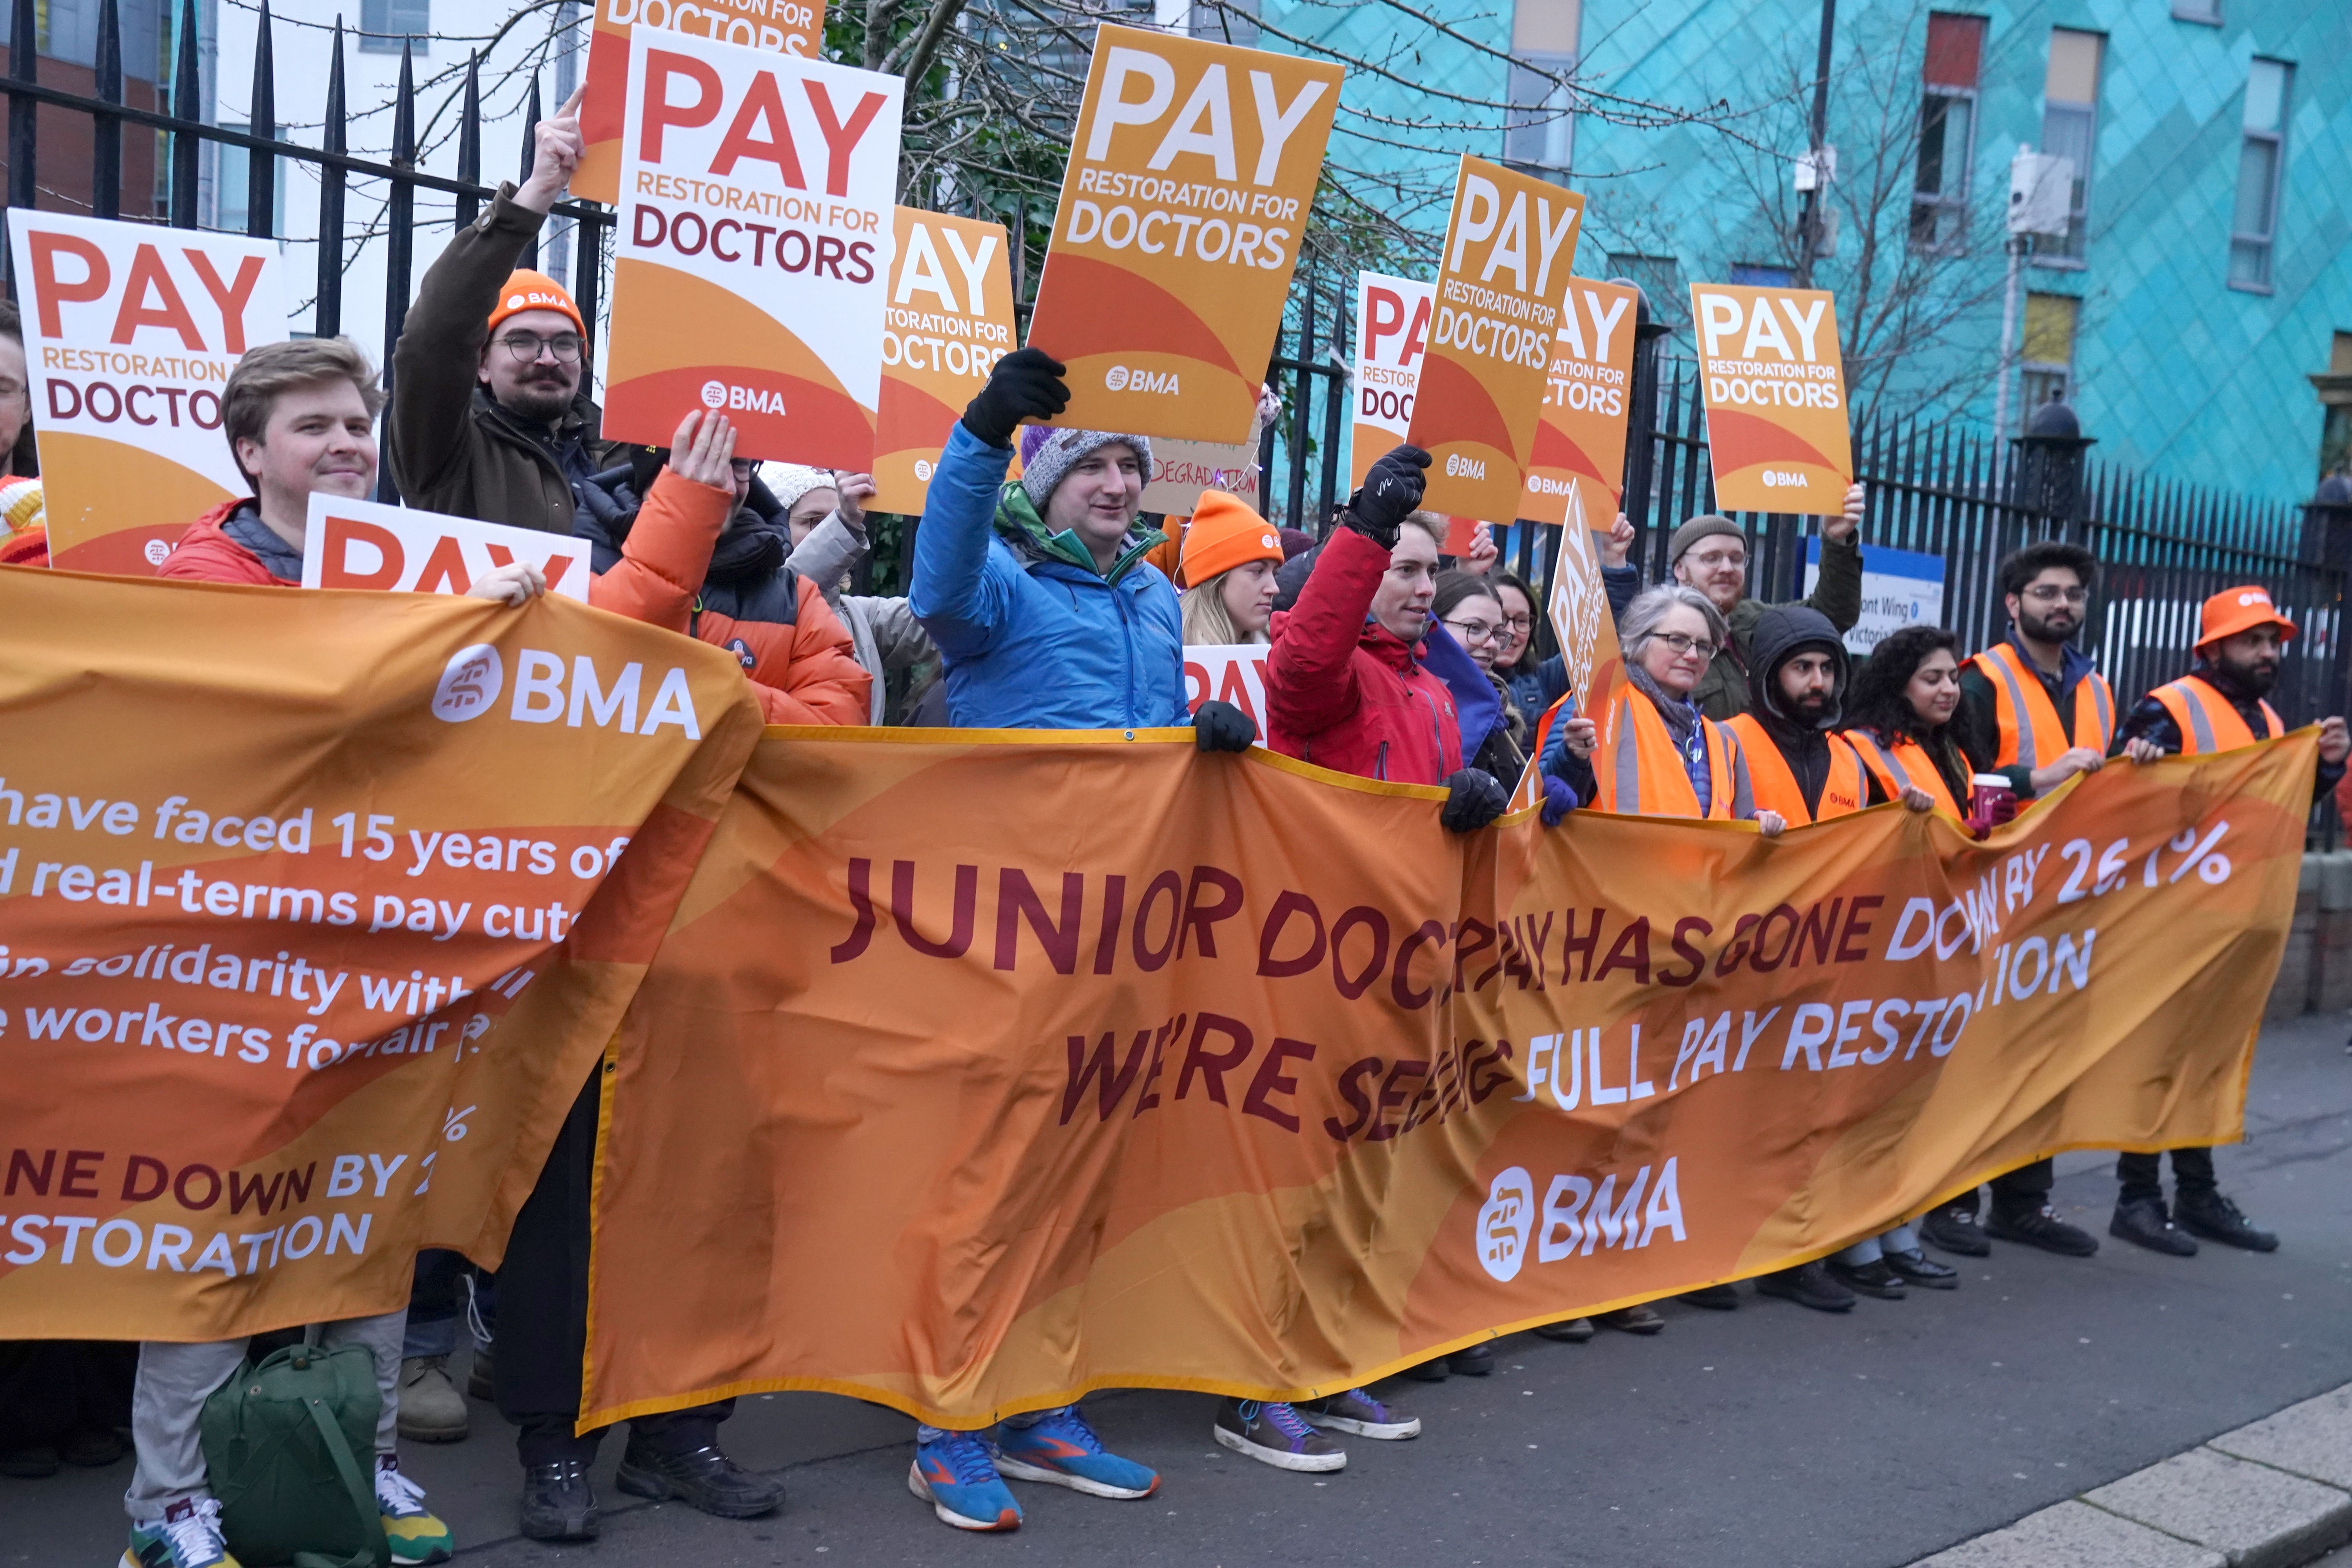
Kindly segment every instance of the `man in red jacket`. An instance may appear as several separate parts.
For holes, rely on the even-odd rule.
[[[1266,671],[1267,744],[1286,755],[1360,776],[1448,787],[1441,819],[1451,831],[1468,831],[1489,824],[1507,808],[1508,786],[1464,763],[1465,718],[1483,735],[1494,715],[1458,712],[1457,692],[1491,699],[1491,687],[1430,615],[1441,540],[1418,511],[1429,454],[1401,445],[1376,461],[1341,514],[1293,609],[1275,617]],[[1442,676],[1443,662],[1454,655],[1476,680],[1475,685],[1452,686]]]

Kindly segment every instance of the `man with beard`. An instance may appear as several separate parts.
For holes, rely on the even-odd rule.
[[[2276,681],[2284,643],[2296,635],[2295,624],[2278,613],[2265,589],[2251,584],[2214,595],[2202,606],[2192,672],[2147,694],[2127,716],[2116,741],[2115,753],[2144,765],[2168,755],[2199,755],[2234,749],[2284,733],[2284,722],[2265,699]],[[2251,1224],[2234,1203],[2218,1192],[2210,1148],[2172,1150],[2175,1199],[2168,1215],[2160,1186],[2160,1154],[2126,1152],[2118,1157],[2119,1196],[2109,1234],[2158,1252],[2187,1257],[2199,1250],[2193,1236],[2254,1251],[2274,1251],[2277,1237]],[[2322,721],[2314,800],[2332,789],[2344,774],[2352,742],[2342,717],[2329,717]]]
[[[542,273],[516,268],[526,246],[533,243],[551,205],[563,193],[583,149],[576,94],[554,116],[537,124],[532,171],[520,185],[504,184],[479,219],[455,237],[423,279],[393,353],[392,410],[386,432],[390,469],[402,496],[411,506],[560,534],[572,532],[576,507],[572,486],[626,457],[600,437],[601,410],[585,394],[585,325],[567,289]]]
[[[2026,545],[2001,562],[1997,574],[2012,626],[2008,637],[1962,665],[1959,706],[1952,726],[1970,767],[1979,773],[2005,774],[2021,803],[2045,794],[2076,773],[2098,770],[2114,732],[2114,701],[2110,689],[2089,657],[2069,644],[2085,622],[2088,593],[2098,569],[2090,551],[2059,540]],[[1989,1236],[2073,1257],[2093,1256],[2099,1244],[2088,1232],[2058,1218],[2047,1200],[2055,1175],[2052,1161],[2044,1158],[1993,1179],[1990,1215],[1981,1226],[1974,1190],[1927,1215],[1920,1226],[1927,1240],[1947,1252],[1973,1257],[1990,1254]]]
[[[1705,595],[1726,622],[1728,635],[1691,695],[1704,717],[1722,722],[1749,710],[1759,668],[1751,642],[1759,618],[1766,606],[1748,595],[1748,556],[1746,534],[1738,524],[1721,515],[1705,514],[1689,519],[1670,536],[1669,557],[1673,579]],[[1866,503],[1865,489],[1859,481],[1849,488],[1840,516],[1825,519],[1821,531],[1820,576],[1812,595],[1796,603],[1822,613],[1841,633],[1858,622],[1862,606],[1862,559],[1858,535]]]

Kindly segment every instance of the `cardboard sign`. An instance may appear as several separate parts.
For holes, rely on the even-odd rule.
[[[647,29],[634,37],[604,428],[607,439],[667,445],[685,414],[701,407],[725,412],[741,432],[736,456],[870,471],[875,453],[903,85],[898,78]]]
[[[287,339],[286,298],[277,241],[12,208],[9,220],[12,258],[23,316],[28,392],[43,480],[51,564],[66,569],[151,576],[189,524],[221,501],[251,493],[222,432],[221,387],[247,348]]]
[[[1517,516],[1525,472],[1533,460],[1535,431],[1572,264],[1583,202],[1582,196],[1465,154],[1462,159],[1439,279],[1432,331],[1407,438],[1432,454],[1425,506],[1506,522]]]
[[[1027,339],[1066,364],[1072,402],[1053,424],[1230,444],[1244,440],[1276,339],[1339,94],[1339,66],[1105,24],[1099,28]]]
[[[1015,326],[1006,232],[1001,225],[899,206],[895,209],[895,244],[881,352],[882,378],[873,474],[877,489],[871,509],[919,516],[924,509],[934,462],[962,408],[981,389],[997,361],[1013,349]]]
[[[1609,699],[1622,674],[1622,650],[1582,500],[1582,487],[1570,489],[1551,571],[1547,612],[1564,666],[1570,695],[1562,716],[1583,715],[1596,719],[1605,745],[1615,710]],[[1540,802],[1539,755],[1531,755],[1511,802],[1514,811]],[[1528,714],[1531,731],[1541,723],[1542,714]]]
[[[1370,272],[1360,272],[1356,321],[1355,399],[1350,451],[1350,489],[1360,486],[1371,465],[1385,452],[1403,441],[1410,426],[1422,362],[1427,348],[1434,305],[1434,284]]]
[[[1862,548],[1862,610],[1856,624],[1844,633],[1843,643],[1850,653],[1866,657],[1887,634],[1911,624],[1941,625],[1943,615],[1947,563],[1942,555],[1864,544]],[[1818,584],[1822,543],[1817,536],[1806,540],[1805,593],[1810,596]]]
[[[1248,714],[1263,737],[1265,728],[1265,665],[1270,645],[1192,645],[1185,647],[1183,655],[1189,711],[1196,713],[1202,703],[1213,700],[1229,702]]]
[[[1709,450],[1718,510],[1829,515],[1839,512],[1854,472],[1833,296],[1827,291],[1712,284],[1692,285],[1693,319],[1707,416]]]
[[[678,32],[761,50],[812,58],[820,55],[825,6],[822,0],[597,0],[579,117],[585,147],[569,186],[572,197],[616,205],[621,189],[621,141],[625,121],[631,41],[635,28]]]
[[[1257,447],[1255,443],[1231,445],[1169,439],[1153,439],[1151,470],[1141,502],[1142,510],[1171,516],[1190,516],[1204,489],[1215,489],[1234,495],[1264,514]]]
[[[1622,489],[1639,289],[1629,286],[1572,279],[1563,308],[1536,433],[1535,452],[1518,516],[1555,525],[1566,520],[1571,489],[1580,494],[1586,518],[1606,521],[1617,513]]]
[[[311,492],[304,538],[302,585],[307,588],[369,589],[461,595],[492,569],[521,560],[541,566],[550,593],[585,602],[593,571],[590,543],[586,540],[425,511]]]

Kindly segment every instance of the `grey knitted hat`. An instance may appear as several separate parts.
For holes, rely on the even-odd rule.
[[[1042,515],[1052,494],[1074,465],[1091,453],[1111,444],[1127,444],[1136,451],[1148,480],[1152,464],[1149,438],[1128,434],[1034,426],[1024,426],[1019,442],[1024,464],[1021,482],[1031,502]]]

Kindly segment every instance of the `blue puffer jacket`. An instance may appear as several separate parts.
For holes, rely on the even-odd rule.
[[[1020,488],[1003,483],[1012,449],[987,447],[959,421],[953,427],[933,478],[916,541],[910,596],[913,611],[944,655],[949,721],[958,728],[1130,729],[1189,724],[1179,604],[1168,577],[1139,557],[1161,538],[1150,529],[1131,533],[1107,577],[1072,533],[1049,535]]]

